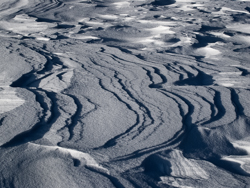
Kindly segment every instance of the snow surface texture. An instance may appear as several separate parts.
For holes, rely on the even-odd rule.
[[[250,55],[250,2],[246,0],[136,0],[5,0],[0,0],[0,152],[0,188],[7,188],[70,188],[113,187],[117,188],[184,187],[212,187],[246,187],[250,186]]]

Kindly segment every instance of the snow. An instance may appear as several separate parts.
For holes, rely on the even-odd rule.
[[[2,0],[0,4],[0,175],[0,187],[58,187],[62,188],[101,187],[131,188],[136,187],[187,187],[249,187],[250,163],[249,129],[250,107],[250,75],[249,52],[250,46],[249,1],[239,0],[234,1],[226,0],[219,1],[207,0],[140,0],[136,1],[112,0]]]

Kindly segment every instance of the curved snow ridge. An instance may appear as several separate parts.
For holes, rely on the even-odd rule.
[[[80,165],[83,164],[87,167],[94,170],[99,172],[103,174],[110,175],[110,174],[109,170],[105,168],[98,164],[95,160],[90,154],[79,151],[72,149],[65,148],[58,146],[50,146],[40,145],[33,143],[28,143],[29,145],[30,146],[44,149],[48,151],[55,151],[57,150],[63,153],[69,154],[73,159],[78,160],[80,161]],[[77,166],[79,166],[78,164]]]
[[[236,115],[234,107],[229,101],[231,100],[231,96],[229,90],[230,89],[225,89],[217,87],[217,86],[206,88],[198,86],[199,87],[192,87],[191,86],[184,88],[178,87],[174,88],[170,91],[168,90],[164,90],[164,94],[168,97],[172,96],[180,106],[180,111],[182,111],[181,115],[183,124],[185,126],[199,125],[211,127],[215,127],[230,123],[236,119]],[[195,95],[192,93],[195,92]]]
[[[166,177],[171,176],[171,177],[180,178],[200,180],[201,179],[207,179],[209,178],[209,174],[203,169],[202,169],[196,161],[192,159],[188,159],[183,156],[182,151],[175,149],[171,150],[169,150],[162,152],[159,154],[155,154],[148,157],[144,162],[144,166],[146,171],[150,171],[159,175],[162,180]]]
[[[45,54],[47,55],[44,56],[48,59],[47,63],[48,64],[43,67],[43,69],[39,71],[39,74],[35,74],[35,78],[30,84],[29,82],[29,87],[33,87],[45,90],[50,92],[51,91],[57,93],[59,93],[70,86],[72,78],[73,78],[74,74],[74,72],[79,66],[76,61],[70,60],[70,52],[66,52],[66,53],[62,55],[62,53],[55,53],[52,55]],[[51,70],[47,70],[47,67],[50,67]]]

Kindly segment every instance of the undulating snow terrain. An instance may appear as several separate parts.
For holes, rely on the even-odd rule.
[[[243,0],[84,0],[0,0],[0,168],[0,188],[103,188],[134,188],[179,187],[183,188],[198,187],[210,188],[250,187],[250,1]]]

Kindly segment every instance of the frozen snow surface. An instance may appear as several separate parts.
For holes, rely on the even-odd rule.
[[[136,0],[0,0],[0,173],[0,188],[7,188],[103,188],[155,188],[178,187],[221,188],[250,187],[250,181],[250,4],[249,0]]]

